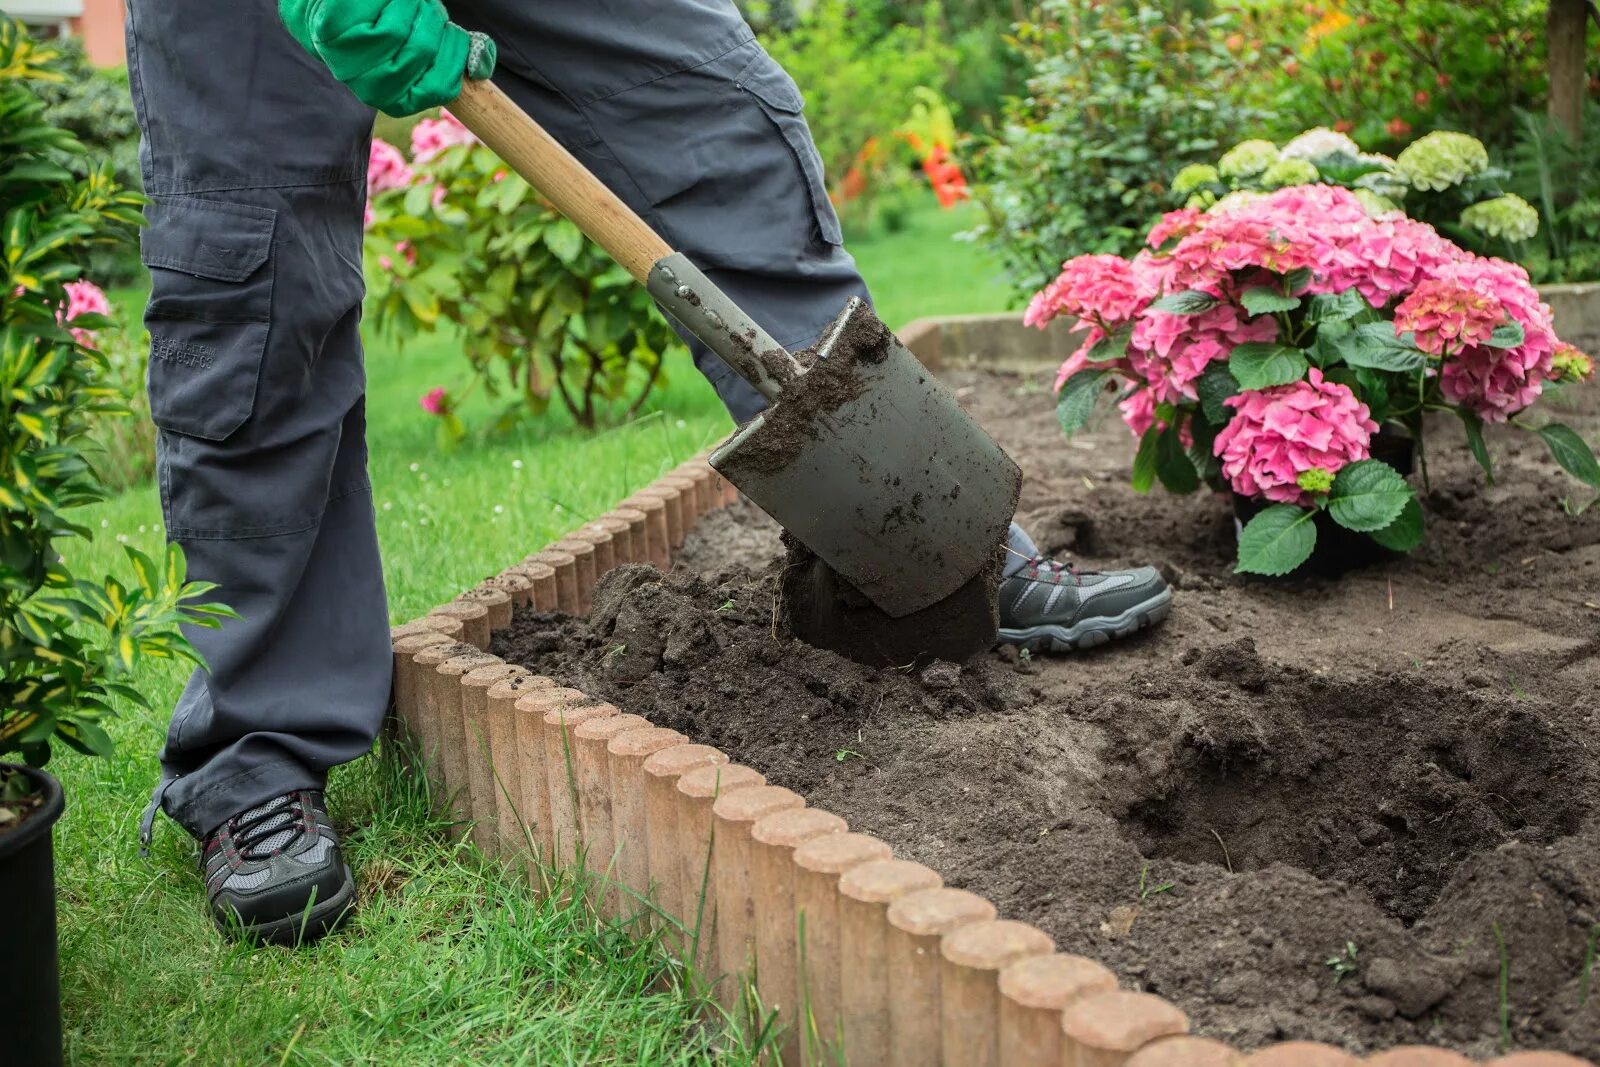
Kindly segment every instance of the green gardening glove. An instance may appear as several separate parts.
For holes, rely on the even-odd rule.
[[[487,78],[494,69],[496,54],[492,40],[482,33],[470,32],[452,22],[440,0],[279,0],[280,15],[288,31],[362,101],[392,116],[401,117],[452,101],[460,92],[464,76],[476,79]]]

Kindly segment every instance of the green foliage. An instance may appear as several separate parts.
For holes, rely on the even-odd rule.
[[[103,382],[125,405],[126,411],[92,416],[88,432],[91,444],[86,450],[106,489],[114,493],[148,481],[154,474],[157,431],[150,415],[145,373],[150,343],[148,331],[114,322],[110,327],[97,332],[94,343],[104,358]]]
[[[1317,533],[1313,520],[1315,511],[1288,504],[1276,504],[1261,511],[1244,526],[1239,539],[1237,572],[1279,576],[1288,574],[1306,561],[1315,548]]]
[[[80,176],[55,161],[62,154],[82,156],[88,152],[70,133],[50,124],[34,85],[64,78],[52,52],[29,40],[17,22],[0,18],[0,377],[0,612],[0,756],[18,752],[30,763],[43,764],[55,740],[83,752],[106,755],[111,744],[100,723],[115,699],[144,703],[128,678],[147,658],[199,660],[178,624],[214,625],[227,608],[189,602],[212,587],[185,581],[182,550],[172,545],[159,561],[129,548],[136,580],[128,585],[110,577],[87,579],[74,575],[61,543],[90,534],[71,519],[72,509],[104,498],[103,484],[83,453],[90,420],[122,410],[114,391],[105,383],[105,357],[77,342],[57,317],[66,302],[65,283],[78,279],[86,253],[139,225],[141,197],[120,187],[103,161]],[[90,329],[108,324],[101,317],[79,316],[73,325]]]
[[[1518,112],[1519,134],[1510,156],[1513,174],[1507,185],[1538,208],[1544,222],[1539,237],[1518,249],[1519,258],[1536,281],[1589,281],[1600,279],[1600,185],[1594,178],[1600,171],[1600,103],[1590,102],[1585,109],[1585,135],[1579,145],[1542,113]]]
[[[1214,158],[1239,132],[1263,122],[1262,112],[1237,100],[1256,73],[1227,47],[1238,21],[1231,15],[1204,17],[1132,0],[1045,0],[1039,20],[1018,24],[1015,40],[1030,70],[1027,94],[1008,101],[1001,130],[983,151],[977,195],[987,214],[978,236],[999,254],[1018,293],[1034,292],[1055,276],[1062,260],[1082,252],[1131,251],[1150,221],[1161,212],[1169,193],[1163,178],[1188,163]]]
[[[543,414],[554,397],[583,427],[593,427],[611,416],[632,417],[661,378],[663,353],[679,342],[642,287],[481,144],[453,146],[416,167],[416,183],[378,194],[371,203],[377,218],[368,233],[366,261],[372,269],[367,307],[378,331],[401,342],[451,323],[461,328],[464,352],[477,380],[491,396],[509,395],[494,425],[503,430],[522,416]]]

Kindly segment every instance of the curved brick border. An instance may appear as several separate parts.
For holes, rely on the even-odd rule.
[[[860,1066],[991,1067],[1470,1067],[1472,1061],[1445,1049],[1405,1046],[1362,1059],[1326,1045],[1292,1041],[1246,1054],[1209,1038],[1189,1036],[1185,1013],[1158,996],[1117,989],[1115,976],[1094,961],[1054,952],[1049,937],[1035,927],[997,917],[993,905],[972,893],[942,888],[938,872],[893,856],[886,844],[858,833],[720,752],[487,654],[490,633],[508,624],[513,606],[577,611],[607,568],[632,561],[665,565],[701,516],[738,498],[736,492],[701,456],[665,475],[608,513],[417,620],[394,628],[395,704],[389,731],[410,736],[418,772],[433,784],[439,810],[450,813],[485,852],[525,866],[537,885],[542,865],[585,865],[591,900],[602,914],[666,927],[668,946],[698,966],[726,1008],[744,1010],[755,1000],[789,1029],[778,1050],[784,1065],[845,1061]],[[1597,1067],[1558,1052],[1522,1052],[1489,1061],[1487,1067]]]

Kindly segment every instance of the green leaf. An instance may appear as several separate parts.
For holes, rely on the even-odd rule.
[[[1572,429],[1562,424],[1553,423],[1541,428],[1537,432],[1547,445],[1559,465],[1569,473],[1591,487],[1600,488],[1600,466],[1590,446]]]
[[[1315,548],[1317,535],[1313,520],[1315,512],[1288,504],[1276,504],[1260,512],[1245,525],[1239,539],[1236,572],[1275,576],[1287,574],[1303,564]]]
[[[1131,322],[1099,341],[1092,347],[1087,355],[1087,361],[1091,363],[1108,362],[1124,357],[1132,336],[1133,328]]]
[[[1150,309],[1181,315],[1193,315],[1202,313],[1216,307],[1220,302],[1217,297],[1197,290],[1187,290],[1167,295],[1153,303]]]
[[[1397,471],[1380,460],[1368,459],[1346,465],[1336,474],[1328,503],[1329,515],[1341,525],[1357,532],[1371,532],[1388,526],[1398,518],[1407,501],[1414,499],[1414,492]]]
[[[572,223],[565,219],[558,219],[545,231],[544,238],[545,244],[563,264],[570,266],[574,263],[582,252],[584,239],[582,232]]]
[[[1236,346],[1228,358],[1228,369],[1243,390],[1260,390],[1297,381],[1306,373],[1309,365],[1305,354],[1299,349],[1270,342],[1252,342]]]
[[[1319,324],[1338,321],[1346,321],[1370,309],[1368,302],[1357,289],[1349,289],[1336,294],[1320,294],[1310,297],[1305,319],[1312,324]]]
[[[1397,372],[1411,372],[1421,369],[1426,364],[1426,355],[1407,339],[1412,335],[1396,336],[1392,322],[1380,321],[1359,325],[1348,335],[1337,342],[1339,356],[1350,366]]]
[[[1091,417],[1102,393],[1103,382],[1108,372],[1103,370],[1083,370],[1069,378],[1061,389],[1057,405],[1057,418],[1064,434],[1070,436],[1084,426]]]
[[[1193,493],[1199,486],[1199,476],[1193,463],[1184,449],[1176,424],[1170,424],[1158,434],[1154,460],[1156,472],[1163,486],[1170,492],[1177,494]]]
[[[1494,484],[1494,473],[1491,459],[1483,435],[1483,424],[1481,418],[1476,413],[1458,408],[1457,413],[1463,423],[1470,452],[1485,472],[1488,484]]]
[[[1301,303],[1300,297],[1288,296],[1274,288],[1259,286],[1246,289],[1241,296],[1240,303],[1251,316],[1290,311],[1299,307]]]
[[[1313,280],[1314,274],[1310,268],[1302,267],[1294,270],[1284,276],[1285,290],[1292,294],[1298,294]]]
[[[1505,349],[1517,347],[1525,341],[1525,331],[1521,324],[1513,319],[1509,319],[1495,328],[1490,337],[1485,343],[1491,347]]]
[[[1232,411],[1224,402],[1239,393],[1241,387],[1224,361],[1211,362],[1196,383],[1196,389],[1205,420],[1214,426],[1222,426],[1231,419]]]
[[[1134,459],[1130,479],[1132,488],[1137,492],[1146,493],[1153,487],[1157,474],[1157,451],[1160,432],[1153,428],[1143,435]]]
[[[1381,529],[1368,532],[1368,536],[1382,546],[1398,552],[1408,552],[1417,546],[1422,540],[1424,531],[1424,521],[1422,511],[1415,497],[1407,501],[1399,516],[1389,525]]]

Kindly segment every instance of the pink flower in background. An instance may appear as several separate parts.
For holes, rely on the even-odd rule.
[[[369,201],[364,207],[363,220],[363,228],[369,230],[376,221],[376,213]]]
[[[450,410],[448,394],[444,387],[435,387],[427,392],[420,398],[419,403],[423,410],[435,416],[448,414]]]
[[[413,161],[418,164],[427,163],[442,152],[454,146],[477,143],[477,138],[447,110],[442,110],[440,119],[422,119],[411,130],[411,142]]]
[[[447,189],[441,184],[435,184],[431,197],[431,204],[436,209],[445,199],[447,195]]]
[[[58,311],[58,322],[69,323],[81,315],[88,314],[110,315],[112,310],[108,299],[99,287],[86,279],[66,283],[67,303],[65,308]],[[94,347],[94,334],[91,330],[73,327],[70,331],[77,343],[86,347]]]
[[[1414,333],[1417,347],[1435,356],[1488,341],[1495,328],[1507,320],[1506,312],[1497,299],[1444,279],[1426,279],[1395,308],[1394,326],[1397,334]]]
[[[1261,496],[1282,503],[1309,505],[1311,498],[1298,484],[1300,474],[1317,469],[1333,474],[1351,462],[1368,458],[1371,435],[1378,430],[1367,406],[1361,403],[1347,386],[1324,381],[1320,370],[1312,368],[1304,380],[1265,390],[1244,392],[1226,401],[1237,413],[1216,437],[1215,454],[1220,458],[1223,473],[1235,491],[1249,497]]]
[[[367,188],[369,198],[387,190],[405,187],[413,181],[414,173],[397,147],[378,138],[373,138],[370,144],[367,178]]]

